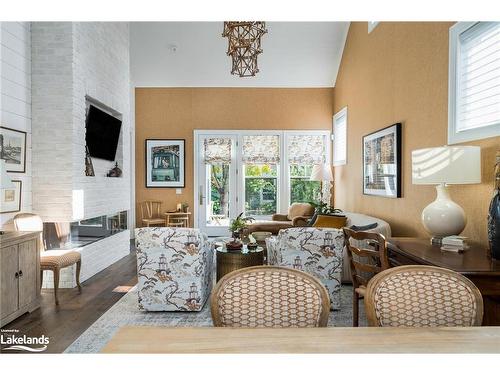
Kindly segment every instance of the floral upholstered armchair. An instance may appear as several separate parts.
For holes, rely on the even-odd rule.
[[[340,296],[341,276],[343,261],[343,256],[344,238],[342,230],[326,228],[300,227],[281,230],[277,236],[268,238],[266,240],[268,256],[268,261],[270,265],[282,266],[301,270],[318,278],[328,290],[331,304],[331,308],[335,310],[340,309]]]
[[[212,278],[211,274],[213,255],[207,237],[197,229],[185,228],[155,227],[135,229],[137,256],[138,288],[139,309],[150,311],[197,311],[201,310],[211,291]]]

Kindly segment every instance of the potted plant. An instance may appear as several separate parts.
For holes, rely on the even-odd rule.
[[[243,245],[240,240],[242,232],[247,227],[250,222],[254,221],[254,219],[250,217],[243,217],[243,211],[236,218],[232,220],[230,224],[229,229],[232,235],[233,240],[225,245],[230,250],[237,250],[241,249]]]
[[[315,214],[328,215],[337,215],[342,216],[343,211],[340,209],[335,208],[326,203],[322,202],[317,203],[315,202],[309,202],[315,209]]]
[[[189,212],[189,204],[187,202],[183,202],[181,205],[182,212],[186,213]]]

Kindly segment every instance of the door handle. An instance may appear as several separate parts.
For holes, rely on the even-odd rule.
[[[18,279],[19,278],[19,274],[17,271],[15,274],[15,278]]]
[[[23,273],[21,269],[19,272],[19,277],[22,277],[23,275]]]
[[[203,187],[204,186],[200,185],[199,194],[199,204],[200,206],[203,205],[203,201],[205,197],[203,194]]]

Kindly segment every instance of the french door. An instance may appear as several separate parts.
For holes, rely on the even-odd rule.
[[[313,165],[328,160],[330,156],[329,131],[287,131],[265,130],[254,131],[214,130],[195,130],[194,136],[195,150],[195,225],[210,236],[229,236],[229,222],[242,212],[247,216],[257,219],[269,220],[274,213],[286,213],[290,204],[294,202],[309,202],[318,199],[320,182],[316,181],[309,181]]]
[[[195,213],[198,226],[203,232],[210,236],[228,236],[230,219],[237,216],[238,194],[233,194],[239,190],[237,179],[237,136],[233,134],[216,133],[207,135],[201,134],[195,136],[197,155],[195,162],[198,183],[195,189],[198,206]]]

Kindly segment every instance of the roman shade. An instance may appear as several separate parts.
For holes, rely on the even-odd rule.
[[[277,135],[250,135],[248,136],[243,136],[242,158],[244,163],[254,164],[258,163],[267,164],[276,164],[280,162],[280,137]]]
[[[204,160],[206,164],[225,163],[231,163],[232,145],[232,140],[229,138],[217,137],[205,139],[204,144]]]
[[[288,145],[287,149],[288,153],[288,162],[291,164],[296,164],[309,165],[326,163],[326,140],[324,135],[291,135],[288,139]]]

